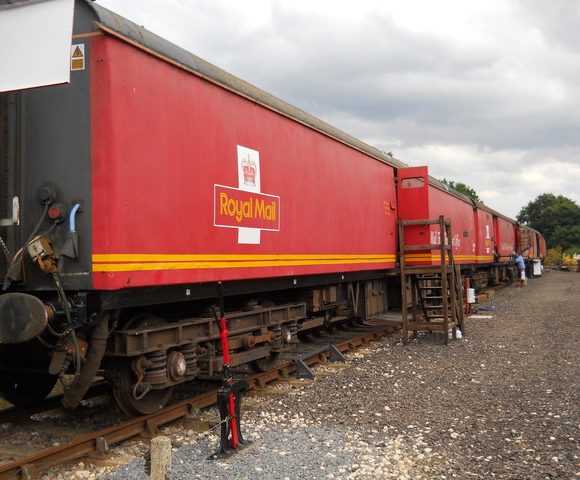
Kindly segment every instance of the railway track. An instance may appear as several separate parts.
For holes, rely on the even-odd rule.
[[[56,466],[91,455],[106,455],[110,448],[123,442],[139,436],[154,436],[160,427],[190,415],[193,411],[211,406],[216,403],[216,388],[174,403],[153,414],[134,418],[112,426],[79,436],[70,441],[26,455],[17,458],[11,462],[0,465],[0,480],[8,479],[25,480],[34,478],[40,473]],[[269,384],[290,378],[296,371],[296,364],[292,361],[277,366],[273,369],[263,373],[253,374],[246,377],[251,390],[263,388]],[[384,327],[376,328],[335,344],[342,353],[351,351],[393,332],[395,328],[390,325]],[[310,366],[327,361],[328,352],[324,352],[305,360],[305,363]]]

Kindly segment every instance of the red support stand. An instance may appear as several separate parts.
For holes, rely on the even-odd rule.
[[[223,357],[223,375],[224,375],[222,387],[218,390],[217,401],[220,413],[221,431],[220,451],[216,454],[219,456],[228,455],[234,452],[242,445],[249,443],[248,441],[243,439],[241,432],[240,417],[242,393],[248,389],[248,383],[244,380],[235,380],[231,372],[230,357],[228,338],[227,320],[225,316],[223,296],[221,282],[218,285],[220,308],[220,313],[219,318],[214,310],[214,315],[219,326],[220,330],[220,339]]]
[[[472,313],[471,310],[471,305],[468,301],[468,290],[470,287],[470,280],[469,276],[466,276],[464,280],[464,293],[465,291],[464,298],[464,310],[466,315],[470,315]]]

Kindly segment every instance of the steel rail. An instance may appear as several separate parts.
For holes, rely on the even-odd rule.
[[[30,455],[24,456],[6,464],[0,465],[0,480],[14,479],[21,480],[27,480],[48,469],[89,455],[93,453],[104,453],[111,446],[116,445],[140,435],[154,435],[159,427],[187,416],[195,409],[205,408],[215,404],[217,389],[210,391],[170,405],[155,413],[148,415],[134,418],[122,423],[81,436],[63,444],[45,449]],[[269,383],[289,378],[296,370],[294,362],[290,362],[263,373],[250,375],[246,378],[251,389],[262,389]],[[392,326],[380,328],[334,345],[342,352],[350,351],[388,334],[395,330]],[[327,361],[327,355],[323,352],[317,356],[305,360],[306,364],[310,366]]]

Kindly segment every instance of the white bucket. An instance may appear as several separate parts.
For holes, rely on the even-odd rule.
[[[475,293],[475,289],[473,288],[468,288],[467,291],[467,302],[470,304],[472,304],[476,303]]]
[[[456,330],[456,339],[461,339],[462,337],[462,333],[460,329],[458,327]],[[448,333],[448,337],[449,339],[453,339],[453,330],[451,329]]]

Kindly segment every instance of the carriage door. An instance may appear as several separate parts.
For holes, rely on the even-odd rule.
[[[429,195],[428,189],[429,187],[428,166],[421,166],[419,167],[398,168],[397,194],[399,218],[401,220],[421,220],[430,218]],[[430,228],[427,226],[410,226],[405,228],[404,235],[404,240],[406,245],[422,245],[431,243],[430,238]]]

